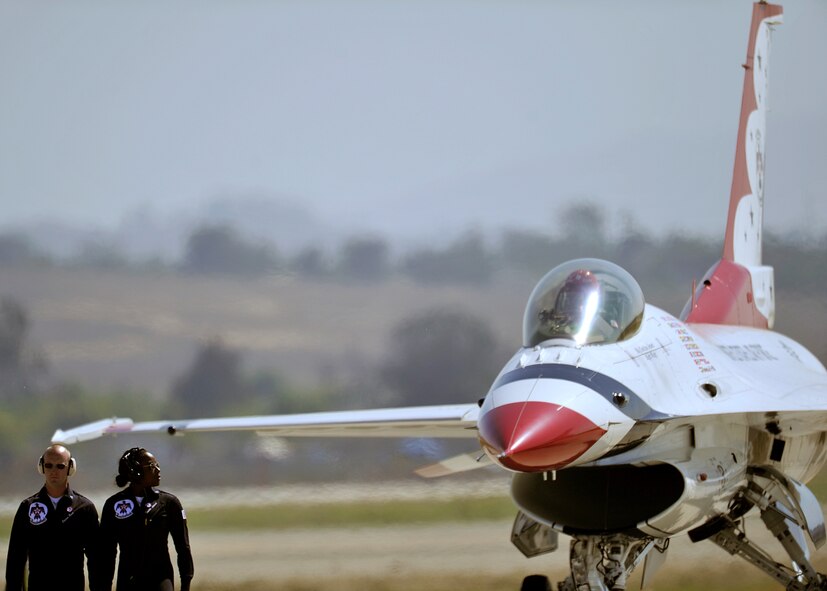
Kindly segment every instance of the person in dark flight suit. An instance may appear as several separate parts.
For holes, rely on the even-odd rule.
[[[171,535],[175,547],[182,591],[189,591],[194,571],[185,512],[178,498],[171,494],[156,488],[160,482],[160,467],[153,454],[142,448],[130,448],[120,458],[116,485],[126,488],[107,499],[101,513],[98,580],[103,591],[110,591],[115,569],[115,558],[120,548],[116,591],[172,591],[174,574],[168,547],[168,539]]]
[[[74,474],[77,464],[68,449],[60,445],[52,445],[38,458],[37,471],[45,476],[45,483],[39,492],[23,500],[16,513],[10,534],[5,574],[7,591],[21,591],[24,587],[26,562],[29,562],[28,591],[43,591],[57,589],[64,591],[84,591],[86,583],[84,572],[84,554],[87,560],[92,590],[96,588],[93,577],[95,541],[98,530],[98,515],[94,503],[69,487],[69,477]]]

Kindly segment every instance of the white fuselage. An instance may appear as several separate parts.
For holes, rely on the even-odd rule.
[[[681,473],[684,487],[669,508],[639,522],[636,528],[654,535],[672,535],[725,510],[734,493],[745,485],[747,466],[773,466],[794,479],[807,482],[827,460],[827,371],[815,357],[799,344],[775,332],[753,328],[687,324],[653,306],[647,305],[641,329],[631,338],[617,343],[576,347],[572,341],[554,340],[516,353],[503,370],[480,408],[480,437],[485,451],[497,462],[515,472],[524,474],[555,473],[575,468],[669,464]],[[534,514],[540,521],[553,521],[553,517]]]

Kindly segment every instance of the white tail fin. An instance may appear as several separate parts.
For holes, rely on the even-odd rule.
[[[762,237],[764,186],[764,163],[770,42],[770,27],[782,21],[782,6],[758,3],[754,7],[745,71],[742,102],[724,250],[724,258],[745,266],[762,265]]]
[[[689,322],[773,327],[775,309],[773,269],[762,265],[762,246],[765,128],[767,107],[770,40],[771,27],[782,22],[783,8],[778,5],[759,2],[754,5],[747,54],[740,119],[726,232],[722,260],[709,271],[682,315]]]

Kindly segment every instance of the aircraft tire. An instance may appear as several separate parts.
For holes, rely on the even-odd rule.
[[[520,591],[552,591],[549,579],[544,575],[538,575],[529,575],[524,578],[521,586]]]

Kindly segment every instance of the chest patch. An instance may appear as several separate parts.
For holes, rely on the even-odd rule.
[[[48,514],[48,509],[45,504],[38,502],[33,502],[30,506],[28,514],[29,515],[30,523],[34,525],[39,525],[45,522]]]
[[[116,518],[121,519],[128,518],[133,514],[134,510],[134,503],[129,499],[123,499],[114,503],[114,510]]]

